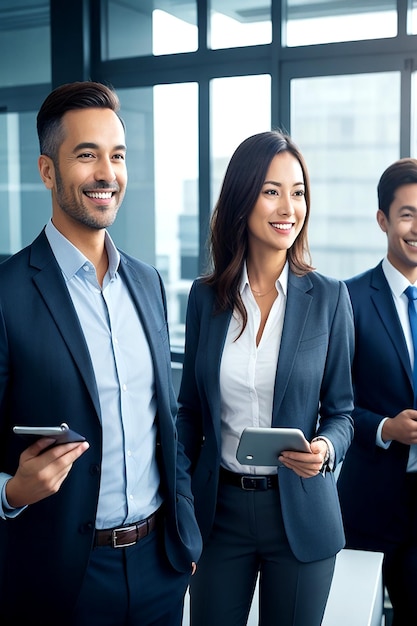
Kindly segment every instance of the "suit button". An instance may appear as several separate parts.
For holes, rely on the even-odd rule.
[[[81,534],[85,534],[90,533],[94,530],[94,526],[93,522],[90,521],[80,525],[79,530]]]
[[[91,475],[95,476],[100,473],[100,466],[97,464],[93,464],[90,466],[90,470],[89,470]]]

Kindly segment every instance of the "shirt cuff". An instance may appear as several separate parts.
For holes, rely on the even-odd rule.
[[[8,481],[12,477],[5,474],[0,475],[1,495],[0,517],[4,519],[14,518],[18,516],[27,506],[16,508],[11,507],[8,502],[6,496],[6,485]]]
[[[323,463],[320,473],[325,474],[326,470],[333,471],[335,464],[335,452],[334,447],[331,441],[327,437],[323,436],[318,436],[311,441],[315,441],[322,440],[327,444],[328,452]]]
[[[390,418],[386,417],[385,417],[380,423],[377,430],[376,439],[376,445],[384,449],[388,449],[391,443],[391,440],[384,442],[382,438],[382,430],[384,423]]]

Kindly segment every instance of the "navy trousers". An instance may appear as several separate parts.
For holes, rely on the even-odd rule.
[[[162,529],[158,528],[136,544],[125,548],[97,547],[93,550],[87,572],[73,617],[73,626],[181,626],[183,617],[183,603],[191,572],[184,574],[173,569],[166,556],[163,546]]]
[[[190,584],[190,604],[191,626],[246,626],[257,578],[259,572],[259,626],[319,626],[322,620],[334,572],[335,557],[311,563],[302,563],[295,558],[288,544],[283,523],[278,489],[262,491],[245,491],[234,485],[220,484],[214,527],[198,564],[197,572],[192,578]]]
[[[405,475],[406,487],[406,500],[401,515],[407,522],[403,526],[397,542],[390,542],[379,535],[377,527],[372,536],[359,532],[356,528],[345,527],[348,548],[383,552],[384,556],[382,568],[383,580],[388,592],[393,608],[392,626],[413,626],[417,624],[417,604],[416,600],[417,578],[417,473],[413,472]],[[386,512],[391,515],[391,511]]]

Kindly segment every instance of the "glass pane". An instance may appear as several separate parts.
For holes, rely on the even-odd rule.
[[[214,206],[228,162],[237,146],[247,137],[256,133],[270,130],[271,120],[271,82],[269,74],[268,75],[250,76],[215,79],[211,82],[211,173],[212,177],[211,190],[212,205]]]
[[[417,158],[417,94],[417,72],[412,73],[412,82],[411,105],[411,145],[410,149],[412,158]]]
[[[104,60],[138,56],[158,55],[193,51],[197,50],[198,44],[197,15],[196,0],[185,2],[177,0],[156,0],[152,2],[139,2],[135,0],[103,0],[102,5],[106,24],[107,24],[102,54]]]
[[[352,41],[391,37],[397,36],[397,23],[396,0],[366,0],[350,2],[343,0],[327,0],[323,2],[311,2],[307,0],[284,0],[285,8],[284,14],[288,17],[284,26],[283,40],[287,46],[297,46],[345,41]]]
[[[312,206],[309,235],[313,264],[319,271],[344,279],[377,264],[386,251],[386,238],[376,223],[377,199],[377,183],[385,168],[399,157],[400,115],[400,72],[387,73],[295,79],[291,83],[291,134],[305,156],[311,177],[312,193]]]
[[[2,209],[0,213],[0,255],[9,254],[16,252],[31,242],[38,234],[51,215],[50,194],[45,188],[40,178],[37,166],[39,151],[38,141],[36,131],[36,113],[31,112],[22,114],[14,113],[0,114],[0,135],[3,139],[0,143],[0,205]]]
[[[173,85],[160,85],[153,88],[119,90],[122,115],[126,123],[128,152],[127,161],[129,180],[126,196],[115,223],[111,228],[117,244],[127,252],[157,267],[163,277],[167,292],[169,322],[172,347],[183,347],[185,308],[191,281],[198,273],[198,86],[194,83]]]
[[[156,224],[156,265],[163,275],[167,291],[171,347],[183,349],[186,306],[191,282],[198,274],[199,219],[198,174],[198,85],[193,83],[174,85],[162,85],[154,88],[155,198]]]
[[[51,81],[50,46],[50,16],[48,0],[2,0],[0,7],[0,65],[0,83],[1,87],[47,83]]]
[[[211,38],[210,47],[214,49],[256,45],[270,43],[272,39],[271,12],[271,0],[264,0],[260,3],[256,0],[210,0],[210,34]]]
[[[417,34],[417,0],[408,0],[408,5],[407,26],[407,30],[408,34]]]

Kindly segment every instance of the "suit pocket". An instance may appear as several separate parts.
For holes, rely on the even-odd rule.
[[[319,346],[323,345],[327,346],[328,340],[328,333],[322,333],[322,334],[306,339],[300,341],[299,347],[299,351],[305,351],[315,349]]]

